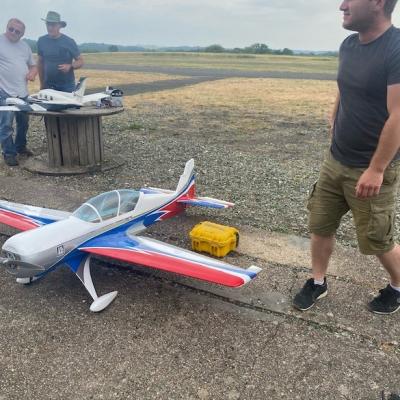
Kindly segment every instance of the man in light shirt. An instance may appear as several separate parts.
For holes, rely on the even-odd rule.
[[[25,32],[25,24],[17,18],[13,18],[8,21],[5,34],[0,35],[0,104],[4,104],[6,97],[18,97],[25,99],[28,95],[27,81],[33,81],[37,74],[37,70],[30,47],[26,43],[21,40]],[[19,154],[25,156],[31,156],[32,152],[26,147],[26,137],[29,125],[29,118],[27,114],[23,112],[2,111],[0,114],[0,141],[5,162],[9,166],[17,166],[18,162],[16,156]],[[13,138],[13,122],[15,117],[16,123],[16,129],[15,142]]]

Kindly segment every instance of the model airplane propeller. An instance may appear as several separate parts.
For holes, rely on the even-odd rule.
[[[117,291],[98,297],[93,284],[90,271],[90,259],[92,255],[97,255],[174,273],[230,287],[238,287],[250,282],[262,270],[254,265],[245,269],[155,240],[137,235],[151,224],[169,218],[183,211],[189,205],[217,208],[232,207],[233,203],[206,197],[198,197],[195,193],[194,161],[189,159],[175,191],[152,188],[145,188],[137,191],[125,189],[115,190],[101,194],[87,201],[73,213],[8,202],[0,200],[0,222],[23,231],[9,238],[3,245],[0,264],[21,283],[26,284],[44,276],[49,272],[62,265],[67,265],[79,278],[93,299],[90,309],[95,312],[100,311],[107,307],[117,295]]]
[[[38,111],[42,112],[51,111],[61,111],[72,108],[79,108],[95,104],[100,101],[110,100],[114,95],[122,96],[122,91],[115,89],[111,90],[107,87],[105,92],[84,95],[86,87],[86,82],[87,78],[81,77],[74,90],[72,93],[59,91],[52,89],[42,89],[37,93],[30,96],[25,100],[11,97],[6,99],[5,105],[0,106],[0,111],[23,111],[21,112]]]

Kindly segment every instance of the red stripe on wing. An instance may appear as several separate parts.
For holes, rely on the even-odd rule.
[[[193,262],[187,260],[149,251],[140,251],[124,249],[102,248],[91,247],[89,248],[82,248],[83,251],[112,258],[123,261],[141,265],[190,277],[230,287],[237,287],[241,286],[245,283],[242,278],[222,271],[211,268],[208,266]]]
[[[40,226],[37,222],[33,220],[28,217],[22,215],[14,212],[1,209],[0,212],[0,223],[13,227],[22,231],[24,231],[36,228]]]

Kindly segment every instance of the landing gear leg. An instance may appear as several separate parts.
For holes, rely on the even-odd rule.
[[[93,299],[94,300],[89,309],[93,312],[98,312],[104,309],[114,300],[118,293],[117,290],[98,297],[95,289],[93,283],[90,270],[90,262],[91,256],[89,255],[86,259],[84,263],[81,264],[76,273],[76,274],[83,284]]]

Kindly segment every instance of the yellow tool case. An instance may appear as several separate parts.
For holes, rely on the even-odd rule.
[[[239,241],[239,233],[237,229],[232,227],[221,225],[207,221],[204,221],[194,226],[190,233],[190,236],[193,250],[200,252],[205,252],[217,257],[223,257],[236,248]]]

